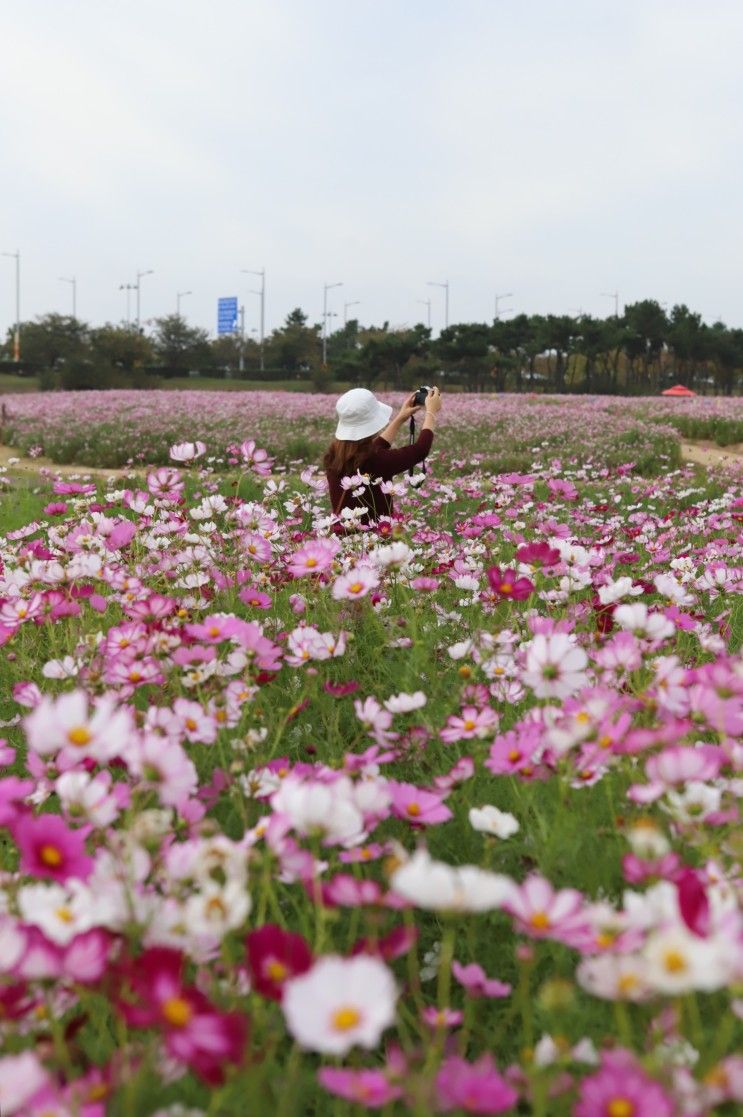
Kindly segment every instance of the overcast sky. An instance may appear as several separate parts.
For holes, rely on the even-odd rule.
[[[614,303],[601,293],[618,290],[621,304],[645,297],[688,304],[710,320],[743,326],[740,273],[743,266],[743,2],[735,0],[227,0],[2,0],[2,62],[0,66],[0,251],[21,251],[22,318],[71,309],[71,288],[58,277],[78,277],[78,316],[95,324],[126,317],[126,291],[139,270],[154,269],[141,283],[143,320],[175,311],[177,290],[189,321],[215,331],[217,297],[235,295],[245,304],[247,329],[259,326],[257,284],[241,268],[267,269],[267,331],[298,305],[319,322],[324,282],[344,282],[329,298],[341,321],[345,300],[364,323],[424,321],[430,296],[434,330],[443,326],[444,292],[425,282],[450,280],[450,321],[491,320],[496,292],[514,292],[500,306],[528,312],[609,314]],[[13,261],[0,257],[0,331],[15,315]]]

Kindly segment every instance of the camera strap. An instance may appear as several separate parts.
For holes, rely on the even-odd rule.
[[[413,445],[416,440],[416,431],[415,418],[411,414],[409,422],[409,445]],[[425,461],[419,463],[419,468],[421,472],[426,473]],[[409,476],[412,477],[416,470],[416,466],[411,466],[408,472]]]

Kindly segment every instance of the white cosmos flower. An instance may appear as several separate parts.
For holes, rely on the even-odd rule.
[[[169,456],[173,461],[184,462],[190,461],[204,454],[206,450],[206,445],[199,440],[194,443],[186,442],[180,444],[176,444],[169,448]]]
[[[8,1117],[30,1111],[26,1107],[27,1103],[45,1086],[50,1078],[34,1052],[28,1050],[16,1055],[0,1056],[0,1112]],[[34,1107],[35,1113],[40,1111]]]
[[[321,835],[328,844],[353,845],[363,840],[365,833],[363,816],[356,803],[351,781],[344,779],[328,783],[306,781],[291,775],[285,778],[271,800],[272,811],[288,818],[296,832],[303,836]]]
[[[614,613],[614,620],[621,628],[631,631],[639,637],[643,637],[655,641],[660,641],[668,638],[674,634],[675,627],[672,621],[659,612],[650,613],[644,602],[636,602],[618,606]]]
[[[638,596],[643,593],[642,586],[633,586],[633,580],[628,576],[623,576],[606,585],[601,586],[598,591],[598,595],[601,603],[605,605],[612,604],[627,596]]]
[[[332,955],[322,957],[304,974],[288,981],[284,987],[282,1007],[289,1032],[303,1048],[332,1055],[345,1055],[354,1045],[370,1049],[377,1046],[385,1029],[394,1023],[397,990],[392,974],[380,959],[361,954],[350,959]]]
[[[15,920],[5,915],[0,915],[0,972],[9,973],[20,959],[24,952],[26,944],[26,937],[18,927]]]
[[[702,939],[677,924],[669,926],[650,935],[643,948],[642,955],[647,965],[649,983],[655,991],[675,995],[695,991],[712,991],[723,987],[732,979],[734,959],[731,955],[730,942],[724,937]]]
[[[391,696],[384,703],[385,708],[392,713],[407,713],[425,706],[427,699],[425,694],[420,690],[411,694],[403,692]]]
[[[490,911],[501,907],[510,896],[514,885],[508,877],[481,869],[472,865],[453,867],[443,862],[433,860],[425,848],[419,848],[412,857],[393,873],[390,882],[395,892],[423,909],[438,911]]]
[[[244,884],[233,879],[222,886],[215,883],[211,883],[198,892],[190,896],[186,902],[184,908],[187,923],[192,934],[213,934],[221,939],[229,931],[241,927],[250,912],[251,906],[251,898]]]
[[[519,831],[520,825],[516,818],[510,813],[501,811],[493,805],[486,805],[480,808],[471,808],[469,812],[469,820],[474,829],[479,831],[502,839],[506,839]]]
[[[522,682],[531,689],[537,698],[565,698],[577,692],[586,682],[585,668],[589,662],[585,651],[577,645],[573,637],[564,633],[552,633],[547,635],[538,633],[526,646],[526,658],[525,669],[522,674]]]

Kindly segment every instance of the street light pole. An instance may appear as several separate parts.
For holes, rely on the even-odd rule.
[[[427,281],[427,285],[432,286],[436,286],[444,289],[445,293],[445,329],[448,328],[449,322],[449,282],[448,279],[443,282]]]
[[[126,317],[127,326],[130,326],[131,322],[130,311],[130,292],[133,290],[137,290],[137,284],[119,284],[119,290],[124,290],[127,292],[126,297],[127,306]]]
[[[328,332],[327,327],[328,316],[327,305],[327,294],[329,290],[343,285],[342,281],[330,284],[325,282],[323,292],[323,326],[322,349],[323,366],[327,366],[327,336]]]
[[[418,302],[427,307],[427,324],[430,331],[431,326],[431,298],[425,300],[419,299]]]
[[[349,301],[344,303],[344,329],[347,325],[347,312],[349,307],[357,305],[360,305],[360,300],[355,300],[353,301]]]
[[[71,284],[72,290],[72,315],[75,320],[77,316],[76,311],[76,278],[59,277],[60,281]]]
[[[614,300],[615,310],[615,317],[618,318],[619,316],[619,295],[618,291],[609,293],[603,292],[601,293],[602,297],[612,298]]]
[[[188,291],[177,292],[177,317],[181,318],[180,317],[180,304],[181,298],[192,294],[192,291],[188,290]]]
[[[147,275],[153,274],[153,270],[149,269],[141,272],[137,272],[136,293],[137,291],[136,302],[136,321],[137,331],[140,332],[140,292],[141,278]]]
[[[499,305],[501,300],[509,297],[513,297],[513,293],[509,292],[510,293],[496,294],[495,297],[495,303],[494,316],[495,320],[499,319],[501,311]]]
[[[251,292],[259,295],[260,299],[260,369],[264,372],[264,351],[265,329],[265,267],[260,270],[240,269],[245,274],[251,274],[261,276],[261,286],[260,290]]]
[[[17,249],[15,253],[3,252],[3,256],[14,258],[16,262],[15,277],[16,281],[15,285],[16,289],[16,320],[14,338],[14,363],[20,363],[20,251]]]
[[[240,333],[239,367],[241,374],[244,370],[244,354],[245,332],[245,310],[244,305],[241,305],[239,309]]]

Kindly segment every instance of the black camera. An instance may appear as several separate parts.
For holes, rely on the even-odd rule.
[[[414,404],[417,406],[424,406],[428,395],[431,389],[427,386],[420,386],[416,391],[414,397]]]

